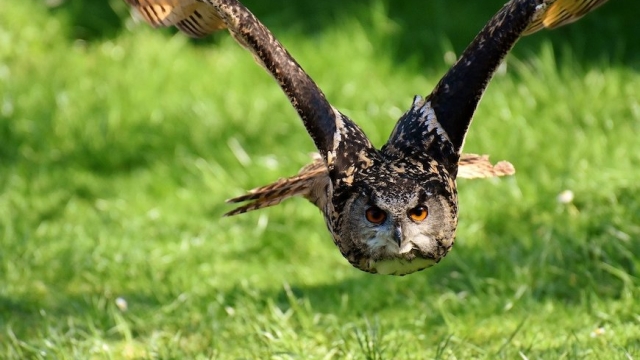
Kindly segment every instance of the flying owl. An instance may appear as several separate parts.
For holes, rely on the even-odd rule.
[[[511,0],[496,13],[427,97],[414,97],[411,107],[398,121],[387,142],[378,150],[356,124],[329,103],[320,89],[262,23],[238,0],[125,0],[152,26],[175,26],[190,36],[201,37],[224,28],[228,29],[237,42],[251,52],[255,58],[276,80],[300,116],[319,153],[314,161],[302,169],[299,174],[253,190],[245,195],[229,200],[234,203],[250,201],[226,215],[233,215],[277,204],[290,196],[302,196],[314,203],[322,212],[335,243],[345,258],[355,267],[369,273],[405,275],[427,268],[439,262],[453,247],[458,218],[457,178],[511,175],[515,171],[509,162],[500,162],[493,167],[486,156],[462,154],[464,140],[477,105],[494,72],[515,43],[522,35],[572,22],[607,0]]]

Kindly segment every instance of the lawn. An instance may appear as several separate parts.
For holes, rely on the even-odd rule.
[[[616,0],[575,25],[523,39],[489,87],[476,115],[464,150],[512,161],[518,173],[509,179],[459,180],[461,214],[456,246],[438,266],[404,277],[369,275],[351,267],[333,244],[318,210],[299,198],[270,209],[231,218],[220,217],[232,208],[223,201],[248,189],[296,172],[307,162],[314,147],[297,116],[276,84],[225,32],[203,41],[193,41],[170,30],[157,30],[132,22],[123,3],[117,0],[95,3],[72,0],[52,9],[35,0],[0,3],[0,358],[7,359],[192,359],[640,359],[640,44],[632,24],[637,25],[637,6]],[[406,1],[396,7],[393,1],[282,1],[275,8],[257,0],[248,3],[319,84],[333,104],[360,124],[376,145],[382,145],[415,94],[427,94],[470,39],[500,5],[500,0],[469,5],[462,1]],[[572,201],[559,201],[558,195],[569,189]]]

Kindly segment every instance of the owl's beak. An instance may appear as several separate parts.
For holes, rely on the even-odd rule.
[[[402,241],[402,230],[400,226],[398,225],[397,224],[394,228],[393,233],[393,238],[398,246],[399,247],[401,247]]]

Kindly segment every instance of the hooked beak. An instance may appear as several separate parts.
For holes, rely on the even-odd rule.
[[[402,231],[400,226],[395,226],[394,230],[393,231],[393,238],[398,246],[399,247],[401,247],[402,241]]]

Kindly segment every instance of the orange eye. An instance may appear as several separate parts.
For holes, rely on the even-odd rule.
[[[428,215],[428,211],[426,207],[422,206],[418,206],[408,211],[409,215],[412,220],[418,222],[424,221],[427,217]]]
[[[365,213],[366,219],[370,222],[375,224],[379,224],[383,223],[386,219],[387,215],[386,214],[383,210],[378,207],[374,206],[372,206],[367,209]]]

